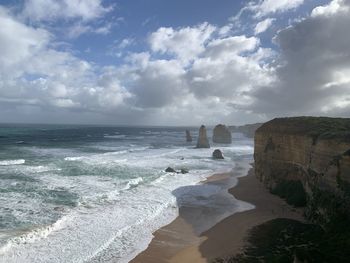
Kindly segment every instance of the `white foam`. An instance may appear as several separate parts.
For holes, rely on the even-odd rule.
[[[114,139],[121,139],[126,137],[126,135],[104,135],[105,138]]]
[[[46,238],[54,231],[57,231],[63,227],[68,218],[67,216],[64,216],[58,220],[54,223],[50,225],[31,230],[27,232],[17,236],[9,239],[1,248],[0,246],[0,255],[10,251],[11,248],[15,246],[19,246],[21,245],[33,243],[41,239]]]
[[[215,187],[195,188],[187,187],[195,185],[217,170],[227,171],[232,168],[232,160],[228,157],[222,161],[215,161],[210,158],[213,149],[194,149],[189,147],[161,149],[154,149],[137,144],[130,146],[116,146],[115,141],[109,140],[110,144],[105,144],[100,147],[115,147],[113,152],[89,154],[74,150],[56,149],[52,151],[47,149],[35,148],[36,153],[50,154],[61,157],[55,164],[70,167],[83,168],[85,175],[64,176],[51,170],[39,166],[32,170],[43,171],[34,175],[43,185],[51,189],[60,188],[66,189],[78,195],[80,205],[69,212],[65,221],[52,229],[40,228],[36,234],[23,238],[19,238],[21,242],[12,242],[1,250],[0,262],[54,262],[127,262],[145,248],[152,238],[152,232],[164,225],[170,223],[177,215],[178,203],[185,202],[206,202],[201,199],[210,199],[210,195],[217,193],[220,189]],[[220,147],[226,156],[237,154],[252,154],[252,145],[239,144]],[[248,209],[246,204],[238,202],[228,195],[227,199],[231,198],[220,218],[241,209]],[[190,174],[168,174],[163,171],[168,165],[177,169],[186,168],[190,170]],[[104,175],[98,173],[99,169],[107,171]],[[175,199],[174,193],[175,189],[178,195]],[[182,201],[181,195],[187,195]]]
[[[79,156],[77,157],[65,157],[64,160],[69,161],[78,161],[82,159],[83,158],[85,157]]]
[[[18,165],[24,164],[25,162],[25,160],[23,159],[16,159],[14,160],[4,160],[0,161],[0,166]]]
[[[80,262],[97,257],[103,256],[104,249],[112,245],[117,247],[113,255],[114,259],[121,260],[139,250],[135,248],[135,244],[148,242],[152,237],[152,232],[162,226],[172,221],[177,214],[176,203],[176,199],[170,192],[179,187],[193,184],[203,179],[201,176],[192,176],[178,175],[176,176],[168,176],[169,180],[164,181],[161,183],[155,182],[150,185],[145,185],[141,187],[133,188],[121,195],[114,205],[103,206],[88,208],[80,207],[79,210],[69,216],[75,220],[70,220],[58,231],[51,231],[49,238],[45,238],[35,239],[35,243],[16,242],[11,244],[11,249],[4,250],[0,258],[0,262]],[[134,183],[141,180],[137,179]],[[138,231],[134,232],[136,228]],[[107,262],[103,260],[100,262]]]

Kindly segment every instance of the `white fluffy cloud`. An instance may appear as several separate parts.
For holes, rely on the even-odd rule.
[[[259,42],[258,38],[252,37],[248,38],[244,36],[236,36],[223,39],[216,39],[209,43],[202,57],[196,60],[188,74],[190,86],[197,97],[201,98],[210,96],[215,97],[224,102],[229,100],[231,104],[233,103],[244,103],[247,98],[244,93],[251,91],[254,87],[254,83],[261,83],[268,84],[270,80],[268,72],[263,65],[263,59],[265,55],[270,55],[268,50],[257,49]],[[261,56],[258,53],[266,53]]]
[[[181,28],[177,30],[170,27],[160,27],[157,31],[152,33],[149,38],[149,41],[152,51],[161,53],[162,54],[166,54],[176,55],[181,61],[186,62],[190,61],[197,57],[200,53],[204,51],[204,47],[210,38],[212,34],[216,29],[215,27],[207,23],[204,23],[194,27],[187,27]]]
[[[260,34],[264,32],[271,27],[271,26],[275,20],[274,18],[268,18],[264,20],[259,22],[255,27],[254,31],[255,35],[256,35]]]
[[[345,14],[349,12],[349,8],[350,8],[347,4],[346,6],[346,0],[334,0],[336,1],[332,1],[327,5],[321,6],[314,8],[311,14],[312,17],[323,16],[330,16],[335,15],[341,13],[345,13]]]
[[[111,10],[111,7],[104,7],[101,2],[101,0],[81,0],[77,1],[65,0],[26,0],[24,3],[23,15],[31,20],[38,21],[48,21],[56,19],[68,19],[79,18],[83,20],[89,20],[97,18],[101,16],[107,12]]]
[[[1,107],[9,108],[12,104],[14,109],[24,105],[45,109],[52,108],[52,110],[65,108],[100,112],[107,111],[111,108],[116,108],[122,106],[126,98],[131,96],[120,83],[114,79],[107,77],[108,75],[103,68],[101,73],[97,74],[93,66],[89,63],[74,56],[68,52],[58,51],[52,48],[53,37],[47,30],[34,28],[26,25],[14,18],[7,9],[0,8],[0,49],[4,52],[0,59],[0,98],[2,102]]]
[[[0,49],[2,53],[0,57],[0,67],[3,68],[13,66],[27,59],[41,50],[47,45],[50,39],[50,35],[47,31],[39,29],[28,27],[23,24],[12,19],[7,10],[0,7],[0,25],[1,23],[0,32]]]
[[[304,3],[304,0],[261,0],[256,4],[250,5],[250,9],[254,11],[255,11],[257,17],[262,17],[271,14],[280,12],[284,12],[288,10],[294,9],[298,7]]]

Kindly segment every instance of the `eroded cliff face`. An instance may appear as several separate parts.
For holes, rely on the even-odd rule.
[[[341,200],[349,199],[350,190],[350,119],[313,118],[300,117],[302,118],[291,118],[275,119],[266,123],[257,130],[255,134],[255,151],[254,155],[256,176],[269,188],[273,191],[285,182],[301,182],[306,195],[306,201],[310,217],[316,216],[324,215],[328,213],[324,207],[322,207],[318,198],[324,199],[326,196],[319,196],[320,193],[326,193],[327,198],[339,198],[339,202],[344,204],[343,210],[348,210],[350,206]]]

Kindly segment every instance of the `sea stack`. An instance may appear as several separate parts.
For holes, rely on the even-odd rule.
[[[216,125],[213,131],[213,142],[218,143],[223,143],[228,144],[232,143],[232,137],[231,132],[228,127],[222,124]]]
[[[213,159],[224,159],[223,153],[222,153],[220,149],[215,149],[213,153],[212,154]]]
[[[202,125],[199,130],[198,140],[197,142],[197,146],[195,147],[200,148],[210,148],[210,145],[207,137],[206,128],[204,125]]]
[[[186,141],[188,142],[192,142],[192,137],[189,130],[186,130]]]

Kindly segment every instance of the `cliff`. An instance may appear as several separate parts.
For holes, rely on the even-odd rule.
[[[215,126],[213,132],[213,139],[212,137],[213,142],[218,143],[232,144],[232,136],[231,132],[228,127],[222,124],[218,124],[220,125]]]
[[[349,219],[350,209],[350,119],[311,117],[297,117],[293,118],[277,118],[262,125],[255,133],[255,150],[254,154],[255,164],[255,174],[272,192],[279,195],[295,206],[307,206],[306,213],[308,218],[324,225],[336,217]]]

